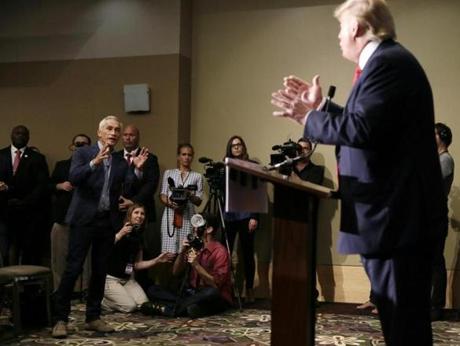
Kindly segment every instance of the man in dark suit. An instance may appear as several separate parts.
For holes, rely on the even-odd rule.
[[[140,203],[146,208],[148,220],[152,222],[156,220],[154,196],[158,186],[160,174],[157,157],[150,152],[144,165],[143,170],[143,176],[141,180],[137,185],[137,188],[132,190],[130,194],[124,191],[122,196],[120,199],[120,210],[125,211],[134,203]],[[124,129],[122,135],[122,140],[124,149],[113,154],[115,155],[123,157],[131,168],[131,162],[133,157],[134,157],[140,153],[141,149],[139,145],[140,139],[140,131],[133,125],[127,125]]]
[[[108,258],[114,242],[114,235],[121,225],[118,203],[123,186],[134,187],[134,182],[143,176],[141,170],[148,156],[148,150],[144,148],[133,160],[134,170],[130,170],[125,160],[117,156],[110,155],[121,135],[122,125],[116,116],[107,116],[100,122],[98,132],[98,143],[92,146],[79,148],[73,153],[69,177],[69,181],[75,188],[66,218],[66,222],[70,224],[70,232],[69,247],[66,268],[54,297],[54,318],[56,322],[52,332],[53,337],[62,338],[67,336],[67,323],[70,310],[70,301],[75,283],[82,270],[83,264],[90,246],[92,246],[91,261],[91,274],[86,307],[86,329],[101,332],[114,332],[113,328],[100,319],[101,309],[101,301],[103,297]]]
[[[50,237],[51,243],[51,267],[53,274],[53,282],[55,290],[59,286],[60,280],[65,268],[66,259],[68,251],[69,227],[65,220],[66,216],[71,200],[74,187],[69,180],[69,174],[71,163],[71,157],[69,159],[58,161],[51,175],[50,182],[50,191],[54,194],[53,209],[53,224]],[[81,147],[91,145],[91,138],[85,134],[78,134],[73,137],[71,144],[69,148],[72,152]],[[88,260],[85,264],[81,280],[81,287],[86,289],[89,276]]]
[[[40,240],[39,227],[40,215],[46,195],[49,172],[45,157],[41,154],[27,147],[30,136],[29,130],[24,126],[20,125],[13,128],[11,134],[12,145],[0,150],[0,157],[0,248],[5,264],[40,264],[41,247],[36,245]]]
[[[303,159],[297,161],[293,167],[293,171],[300,179],[320,185],[323,185],[325,167],[321,165],[317,165],[312,162],[311,159],[313,148],[311,141],[307,138],[300,138],[297,142],[298,147],[297,150],[297,155],[306,155]],[[310,224],[315,233],[318,231],[319,198],[312,196],[305,200],[305,193],[294,193],[292,197],[299,201],[295,204],[301,205],[304,210],[307,210],[307,220],[311,220]],[[317,300],[319,296],[319,291],[315,288],[315,300],[318,304]]]
[[[145,258],[151,258],[155,255],[154,223],[156,220],[156,214],[154,196],[158,186],[160,175],[157,157],[153,154],[149,153],[147,160],[144,165],[142,178],[134,189],[128,195],[128,191],[124,191],[120,199],[119,207],[122,212],[126,212],[129,207],[135,203],[139,203],[145,206],[147,219],[147,224],[143,233],[143,254]],[[132,158],[139,154],[142,148],[139,146],[140,138],[140,130],[135,126],[131,124],[125,126],[121,137],[124,149],[113,154],[125,159],[129,166],[132,167]],[[149,281],[148,271],[139,271],[135,273],[136,279],[145,290],[153,283]],[[160,243],[158,238],[158,248]]]
[[[447,203],[443,192],[440,166],[433,135],[434,121],[432,92],[424,71],[412,54],[394,40],[395,34],[393,18],[384,0],[348,0],[336,9],[335,15],[340,23],[339,41],[343,56],[359,65],[360,70],[345,107],[341,108],[322,98],[319,76],[315,76],[311,84],[292,76],[285,79],[285,88],[273,94],[272,103],[282,109],[273,114],[289,118],[305,125],[304,136],[321,143],[336,145],[339,175],[339,195],[341,199],[341,226],[339,249],[344,254],[360,253],[374,293],[384,336],[387,345],[432,345],[430,310],[431,268],[434,243],[445,234],[447,219]]]

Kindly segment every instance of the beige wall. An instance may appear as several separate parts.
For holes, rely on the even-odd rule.
[[[38,61],[124,57],[179,53],[180,45],[180,26],[181,0],[82,0],[66,1],[44,0],[39,1],[21,0],[5,0],[0,3],[0,62],[19,61]]]
[[[15,63],[0,64],[0,99],[2,123],[0,131],[0,147],[9,145],[9,134],[12,127],[17,124],[24,124],[29,127],[31,134],[30,145],[35,145],[47,156],[49,165],[53,167],[56,160],[67,158],[71,153],[66,149],[75,133],[83,132],[95,139],[97,127],[103,114],[119,114],[124,123],[135,123],[141,128],[142,143],[159,155],[162,164],[170,166],[175,164],[175,146],[178,134],[178,68],[179,60],[177,55],[143,57],[95,59],[85,60]],[[125,114],[123,104],[123,84],[146,83],[150,85],[152,94],[152,108],[150,113],[133,115]]]
[[[119,114],[125,123],[134,123],[141,128],[142,142],[158,155],[162,168],[175,166],[175,148],[178,141],[189,137],[190,130],[189,111],[182,108],[189,108],[189,96],[184,99],[183,94],[189,95],[189,58],[179,56],[182,46],[191,40],[181,39],[181,1],[158,0],[108,1],[59,1],[47,0],[37,3],[24,0],[13,0],[0,3],[0,110],[1,114],[0,147],[8,145],[10,129],[20,122],[31,129],[31,145],[37,146],[47,157],[51,169],[56,161],[70,156],[67,148],[73,135],[79,132],[88,133],[94,140],[99,119],[106,114]],[[151,87],[151,111],[143,114],[128,114],[124,112],[123,97],[123,85],[145,83]],[[186,54],[190,49],[182,49]]]

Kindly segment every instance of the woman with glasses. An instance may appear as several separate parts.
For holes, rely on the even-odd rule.
[[[245,275],[246,303],[252,303],[255,301],[253,288],[254,284],[255,268],[254,251],[255,231],[258,226],[258,215],[254,213],[244,212],[228,212],[224,214],[225,225],[231,253],[233,249],[236,236],[238,234],[240,241],[240,245],[242,250]],[[226,157],[248,161],[250,161],[245,142],[240,136],[234,135],[227,141]]]

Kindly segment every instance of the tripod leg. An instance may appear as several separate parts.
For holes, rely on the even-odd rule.
[[[222,205],[221,200],[216,196],[214,196],[217,203],[218,210],[221,224],[221,229],[225,243],[229,256],[230,261],[229,262],[230,268],[231,278],[233,289],[234,292],[237,299],[239,310],[242,311],[242,306],[240,293],[236,286],[236,281],[232,263],[232,254],[230,250],[230,247],[227,233],[225,225],[225,221],[223,216]]]

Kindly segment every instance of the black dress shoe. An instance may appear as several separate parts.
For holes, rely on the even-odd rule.
[[[431,310],[431,321],[438,321],[443,319],[443,309],[439,308],[434,308],[432,309]]]
[[[166,304],[151,302],[146,302],[141,305],[140,310],[144,315],[157,316],[163,316],[174,317],[174,308],[171,306]]]

